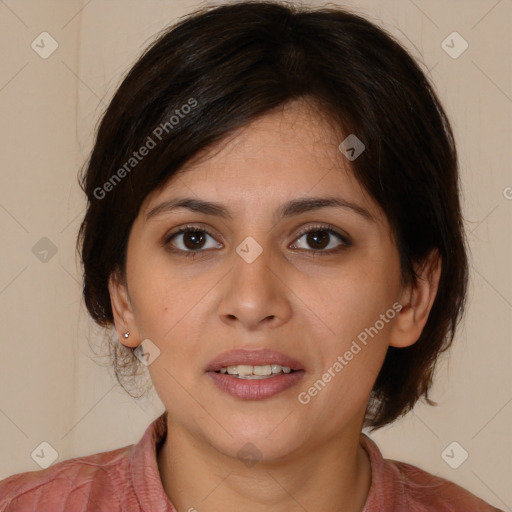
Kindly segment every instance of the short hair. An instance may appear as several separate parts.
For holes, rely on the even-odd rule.
[[[114,325],[107,282],[112,272],[125,277],[126,249],[130,229],[147,194],[164,186],[198,152],[214,146],[249,123],[292,101],[301,99],[313,103],[317,115],[331,122],[341,141],[352,133],[365,144],[365,151],[350,163],[354,176],[387,215],[399,252],[402,284],[414,284],[420,278],[413,265],[424,265],[431,251],[437,249],[442,262],[438,291],[425,326],[417,342],[406,348],[389,347],[368,401],[364,424],[373,430],[392,422],[412,409],[417,400],[423,397],[430,405],[437,405],[428,396],[439,354],[450,347],[465,306],[468,273],[467,248],[461,212],[457,155],[451,126],[428,78],[407,51],[386,31],[359,15],[337,7],[316,8],[275,1],[244,1],[203,7],[165,29],[138,59],[122,81],[100,121],[92,151],[79,179],[89,203],[76,241],[83,266],[83,299],[94,321],[105,329]],[[126,391],[123,377],[133,375],[139,362],[132,350],[115,341],[111,347],[116,377]],[[154,147],[142,158],[136,159],[133,152],[152,143]]]

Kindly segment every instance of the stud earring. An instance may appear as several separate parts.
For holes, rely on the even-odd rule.
[[[123,335],[124,338],[128,338],[130,334],[129,332],[125,332]]]

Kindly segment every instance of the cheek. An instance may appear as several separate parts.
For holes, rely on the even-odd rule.
[[[130,283],[130,295],[137,325],[143,336],[153,340],[158,344],[186,312],[186,282],[175,272],[171,274],[169,264],[166,265],[158,251],[152,252],[134,251],[127,263],[128,282]]]
[[[329,386],[350,398],[362,397],[370,391],[382,364],[388,347],[390,331],[397,313],[392,307],[399,292],[399,275],[395,259],[392,253],[388,259],[380,261],[367,255],[354,260],[335,276],[323,290],[319,287],[314,289],[314,309],[330,328],[322,330],[328,334],[317,338],[322,355],[322,366],[315,369],[316,378],[329,370],[337,376],[331,378]],[[324,377],[329,380],[329,374]]]
[[[353,265],[326,280],[310,280],[302,285],[303,289],[301,296],[309,298],[307,305],[310,309],[312,314],[320,320],[324,334],[322,338],[329,340],[329,344],[344,345],[375,324],[391,307],[398,293],[397,280],[389,273],[368,271],[369,267]],[[383,326],[379,324],[379,331],[387,332],[389,326],[388,322]]]
[[[162,364],[173,373],[186,373],[183,369],[191,367],[191,361],[200,351],[198,344],[204,335],[203,328],[208,313],[205,309],[208,305],[206,298],[212,287],[212,282],[216,282],[211,273],[205,272],[200,276],[193,276],[181,271],[180,266],[174,265],[159,256],[150,261],[149,257],[144,259],[144,265],[136,266],[136,259],[133,260],[133,271],[130,282],[134,313],[138,329],[143,339],[148,338],[159,348],[161,357],[151,365],[156,370]]]
[[[176,311],[175,305],[179,307],[180,301],[175,298],[182,296],[187,281],[180,275],[179,267],[174,268],[170,257],[164,249],[154,240],[148,236],[144,237],[135,232],[129,240],[127,263],[126,261],[128,279],[133,304],[140,321],[145,322],[148,318],[153,322],[161,318],[170,311]]]
[[[325,415],[325,411],[332,411],[331,404],[339,404],[338,414],[328,415],[324,420],[333,426],[366,407],[367,400],[384,360],[388,347],[388,333],[394,311],[391,307],[382,309],[373,304],[364,301],[360,304],[361,310],[344,311],[340,317],[341,325],[337,336],[320,340],[318,352],[322,352],[321,365],[317,366],[308,382],[309,388],[304,390],[309,395],[315,409],[315,414]],[[381,312],[389,323],[380,319]]]

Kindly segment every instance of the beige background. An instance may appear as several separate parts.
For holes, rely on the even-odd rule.
[[[98,346],[101,332],[92,325],[81,302],[80,269],[73,247],[85,204],[77,182],[77,171],[90,152],[94,127],[124,73],[160,29],[202,4],[193,1],[76,0],[0,0],[1,43],[0,96],[1,124],[0,223],[2,263],[0,267],[0,318],[2,331],[0,369],[0,479],[17,472],[40,469],[30,455],[45,440],[59,453],[57,461],[121,447],[138,441],[147,426],[164,408],[154,393],[148,400],[133,400],[120,389],[109,370],[92,361],[90,344]],[[510,425],[512,414],[511,346],[512,290],[512,221],[511,124],[512,116],[511,51],[512,1],[496,0],[361,0],[336,3],[351,6],[394,33],[429,70],[453,123],[460,152],[464,210],[471,248],[471,281],[468,312],[448,358],[441,363],[432,397],[440,403],[437,409],[420,404],[403,421],[372,434],[386,457],[405,461],[460,484],[502,510],[512,510]],[[440,455],[451,442],[457,441],[470,455],[458,469],[452,469]],[[455,60],[442,49],[441,42],[454,31],[458,31],[470,46]],[[58,48],[47,60],[40,57],[30,45],[45,30],[58,42]],[[58,252],[43,263],[31,250],[43,236],[51,240]]]

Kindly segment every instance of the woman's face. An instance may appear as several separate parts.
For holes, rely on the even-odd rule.
[[[248,441],[268,460],[305,453],[338,435],[360,431],[368,397],[392,339],[396,312],[392,306],[401,300],[399,255],[385,216],[351,175],[350,163],[338,148],[339,142],[332,131],[298,102],[260,119],[210,154],[210,158],[190,163],[161,190],[147,197],[129,236],[126,273],[129,301],[122,320],[132,333],[123,343],[136,345],[148,338],[161,353],[148,367],[157,392],[173,421],[196,439],[233,458]],[[275,350],[297,361],[301,370],[290,387],[259,399],[254,396],[274,378],[288,382],[292,374],[264,379],[245,379],[223,375],[245,395],[236,396],[220,389],[207,371],[211,360],[231,349],[263,349]],[[162,203],[180,198],[215,203],[227,213],[220,217],[218,208],[200,212],[183,207],[147,214]],[[292,201],[309,201],[314,198],[328,198],[353,204],[355,208],[338,206],[289,208],[287,216],[280,213]],[[172,235],[187,225],[202,231]]]

